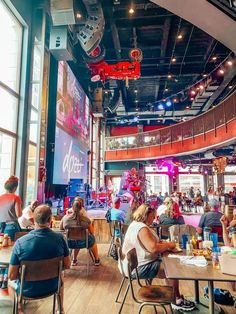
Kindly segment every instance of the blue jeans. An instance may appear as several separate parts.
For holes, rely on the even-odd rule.
[[[0,228],[1,232],[4,232],[4,234],[8,234],[8,236],[12,239],[10,240],[14,241],[15,235],[16,232],[20,232],[21,230],[20,226],[19,225],[17,220],[16,222],[10,223],[1,222],[0,224]]]

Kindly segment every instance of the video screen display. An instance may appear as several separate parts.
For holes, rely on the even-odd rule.
[[[86,182],[87,174],[87,152],[89,149],[89,100],[67,63],[61,61],[58,65],[58,76],[57,95],[56,118],[55,146],[54,153],[54,160],[53,183],[56,184],[67,184],[72,178],[74,179],[79,178]]]
[[[61,61],[58,65],[58,76],[57,99],[57,116],[56,120],[57,126],[63,129],[67,133],[73,137],[77,138],[82,145],[87,148],[89,147],[89,100],[73,73],[66,62]]]
[[[87,169],[87,151],[79,144],[77,140],[69,135],[60,128],[56,126],[55,147],[54,161],[53,182],[55,184],[67,184],[71,179],[82,178],[86,183]]]

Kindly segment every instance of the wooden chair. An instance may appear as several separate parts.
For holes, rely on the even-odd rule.
[[[170,237],[169,230],[169,228],[173,225],[166,225],[160,224],[159,227],[159,238],[162,239],[166,239]]]
[[[43,299],[53,295],[53,314],[55,313],[56,309],[56,300],[58,304],[59,313],[62,314],[62,308],[60,292],[61,284],[61,274],[63,267],[63,256],[45,260],[27,261],[22,261],[20,265],[20,291],[18,296],[16,292],[14,296],[14,301],[13,314],[18,314],[18,302],[21,303],[28,300],[34,300]],[[47,294],[34,297],[29,297],[25,296],[23,292],[24,286],[24,281],[31,282],[45,280],[53,279],[58,277],[58,283],[56,291],[54,290]]]
[[[16,232],[14,237],[14,241],[15,241],[23,236],[28,234],[30,231],[29,229],[29,232],[22,231],[20,232]]]
[[[175,301],[174,292],[173,287],[167,286],[152,285],[146,286],[142,286],[140,282],[137,269],[138,265],[138,262],[137,258],[136,249],[134,248],[127,253],[128,267],[128,271],[129,285],[131,289],[132,298],[136,302],[140,304],[138,313],[140,314],[144,306],[153,306],[156,314],[157,312],[156,307],[158,306],[163,308],[164,312],[167,314],[166,305],[169,305],[171,314],[173,312],[172,308],[171,303]],[[134,272],[139,286],[139,290],[135,293],[133,285],[133,280]]]
[[[89,272],[89,258],[91,257],[94,262],[94,257],[92,251],[90,250],[88,241],[89,237],[89,232],[87,228],[86,229],[80,226],[76,226],[78,227],[73,227],[66,229],[66,234],[67,240],[78,240],[85,241],[86,245],[87,253],[88,253],[87,260],[87,275]],[[72,250],[71,251],[72,253]]]

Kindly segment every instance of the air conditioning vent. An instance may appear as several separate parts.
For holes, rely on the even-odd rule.
[[[51,14],[54,27],[55,26],[66,25],[75,24],[75,17],[73,5],[73,0],[51,0]]]

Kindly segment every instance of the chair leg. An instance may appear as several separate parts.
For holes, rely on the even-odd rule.
[[[14,294],[14,301],[13,310],[13,314],[18,314],[18,296],[16,292]]]
[[[162,307],[164,311],[165,314],[168,314],[166,309],[164,305],[162,305]]]
[[[115,302],[118,302],[119,297],[124,284],[126,279],[124,276],[121,282],[117,296],[115,300]]]
[[[61,298],[60,294],[57,294],[57,300],[59,312],[59,314],[62,314],[62,309]]]
[[[121,314],[125,301],[130,287],[130,284],[128,284],[128,285],[125,292],[124,297],[119,310],[118,314]]]
[[[158,314],[157,311],[155,304],[153,307],[154,307],[155,313],[156,314]]]
[[[142,303],[139,307],[139,309],[138,314],[140,314],[142,310],[142,309],[145,305],[145,303]],[[155,310],[156,310],[156,309],[155,308]]]
[[[53,297],[53,312],[51,313],[55,314],[55,312],[56,308],[55,310],[56,304],[56,294],[54,294]]]
[[[112,236],[110,243],[109,249],[107,255],[108,258],[110,255],[111,250],[114,240],[114,239]]]
[[[169,305],[170,307],[170,313],[173,314],[174,314],[171,304]]]

